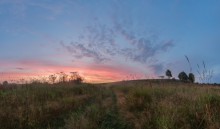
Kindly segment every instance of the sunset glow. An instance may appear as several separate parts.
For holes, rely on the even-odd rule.
[[[19,62],[12,62],[7,64],[7,65],[9,70],[6,70],[1,73],[1,81],[8,80],[13,82],[14,81],[19,81],[22,79],[24,79],[28,81],[35,78],[38,79],[42,79],[43,77],[47,77],[46,78],[50,75],[55,74],[58,76],[60,72],[63,72],[67,74],[70,74],[70,72],[78,72],[80,75],[84,77],[86,82],[98,83],[107,82],[119,81],[127,79],[131,79],[135,76],[136,79],[139,79],[144,78],[144,72],[139,72],[135,70],[134,71],[132,67],[121,67],[111,66],[100,64],[87,65],[73,66],[51,65],[53,64],[43,64],[39,62],[31,61],[23,61]],[[10,69],[10,68],[14,68],[15,69]],[[2,65],[6,65],[6,64],[2,64]]]
[[[86,82],[98,83],[103,82],[109,82],[133,79],[143,79],[158,78],[158,76],[164,76],[165,69],[171,69],[175,78],[177,78],[179,72],[183,71],[190,72],[188,63],[185,58],[185,54],[189,57],[192,66],[193,72],[196,76],[196,80],[199,82],[198,65],[202,66],[202,61],[206,62],[207,69],[215,71],[211,82],[220,82],[220,61],[218,57],[219,53],[220,43],[219,32],[220,34],[220,7],[219,9],[220,2],[213,0],[203,0],[199,1],[183,0],[154,1],[152,0],[128,0],[123,1],[119,0],[96,0],[92,1],[88,0],[49,0],[46,2],[43,0],[0,0],[0,49],[0,82],[7,80],[11,82],[16,82],[22,79],[29,80],[32,78],[41,78],[62,72],[69,74],[71,72],[77,72],[85,78]]]

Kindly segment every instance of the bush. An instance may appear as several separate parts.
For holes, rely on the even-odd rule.
[[[76,72],[71,72],[70,79],[70,81],[77,84],[81,84],[83,81],[84,80],[82,76],[81,76]]]
[[[188,77],[186,73],[184,71],[180,73],[179,72],[178,78],[182,81],[187,82],[188,81]]]
[[[172,74],[170,70],[168,69],[166,72],[166,76],[170,79],[172,76]]]
[[[189,73],[189,78],[188,78],[190,82],[194,83],[195,81],[195,77],[193,73]]]
[[[6,82],[5,80],[3,83],[3,86],[7,86],[8,84],[7,80]]]

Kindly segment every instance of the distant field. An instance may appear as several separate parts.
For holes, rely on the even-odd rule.
[[[184,83],[178,81],[166,80],[153,80],[149,81],[143,80],[137,81],[130,81],[101,84],[79,84],[79,85],[67,83],[53,84],[55,85],[45,84],[31,84],[25,85],[12,89],[4,89],[0,90],[0,129],[219,129],[220,125],[220,88],[216,86],[203,85]]]

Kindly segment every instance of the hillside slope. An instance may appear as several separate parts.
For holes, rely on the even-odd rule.
[[[133,81],[126,81],[102,84],[86,84],[76,85],[69,83],[64,83],[51,85],[47,84],[30,84],[10,90],[5,89],[0,91],[0,121],[1,129],[83,129],[218,129],[220,126],[220,87],[208,86],[209,85],[204,86],[196,84],[184,83],[178,81],[168,80],[137,80]]]

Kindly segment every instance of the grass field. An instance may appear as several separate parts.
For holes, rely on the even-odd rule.
[[[52,84],[30,84],[19,86],[13,89],[4,89],[0,90],[0,129],[219,129],[220,125],[220,88],[208,85],[204,86],[196,84],[184,83],[176,81],[147,80],[131,81],[103,84],[82,84],[76,85],[68,83]]]

